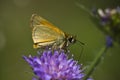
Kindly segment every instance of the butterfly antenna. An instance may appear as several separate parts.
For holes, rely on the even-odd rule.
[[[80,44],[85,45],[85,43],[81,42],[82,41],[77,40]]]

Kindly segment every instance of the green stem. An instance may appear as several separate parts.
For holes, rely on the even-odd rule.
[[[102,47],[95,59],[92,63],[88,69],[86,73],[86,75],[83,80],[87,80],[93,72],[97,66],[101,61],[101,58],[104,57],[105,52],[107,51],[108,47],[104,46],[105,47]]]

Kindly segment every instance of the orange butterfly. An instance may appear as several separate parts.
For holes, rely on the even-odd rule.
[[[33,47],[34,45],[34,48],[43,48],[43,49],[47,47],[55,49],[65,49],[71,44],[75,43],[76,41],[76,37],[69,34],[64,33],[63,31],[59,29],[55,26],[43,18],[37,15],[38,14],[33,14],[31,18],[32,35],[32,38],[34,43]]]

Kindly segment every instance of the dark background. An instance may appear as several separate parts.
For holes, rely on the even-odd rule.
[[[33,80],[31,79],[33,75],[33,74],[30,67],[29,66],[22,58],[23,55],[30,55],[28,54],[37,55],[36,50],[34,50],[32,46],[33,44],[31,36],[30,22],[30,18],[33,13],[36,13],[41,16],[45,18],[64,31],[69,33],[72,34],[77,35],[77,39],[87,44],[84,47],[84,51],[81,53],[83,53],[82,58],[80,58],[81,63],[85,66],[87,66],[93,61],[97,54],[104,45],[105,41],[105,35],[97,28],[95,24],[91,19],[89,13],[88,13],[76,5],[76,3],[79,3],[85,6],[89,9],[92,9],[93,7],[102,8],[114,8],[120,5],[120,1],[118,0],[0,0],[0,80]],[[94,72],[92,76],[95,80],[120,80],[120,46],[113,46],[115,47],[109,49],[105,57]],[[77,57],[80,53],[81,52],[81,48],[80,44],[77,43],[71,47],[71,53],[75,53],[76,59],[80,59]]]

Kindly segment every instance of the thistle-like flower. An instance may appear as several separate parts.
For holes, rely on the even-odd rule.
[[[37,78],[32,79],[35,80],[82,80],[85,75],[83,72],[83,70],[81,70],[81,65],[78,65],[78,62],[74,60],[72,59],[74,58],[69,59],[67,55],[67,54],[64,53],[64,51],[59,51],[55,50],[54,52],[50,50],[45,50],[42,54],[42,55],[35,56],[31,56],[31,55],[28,57],[24,56],[23,58],[29,63],[32,68],[34,73],[37,77]]]

